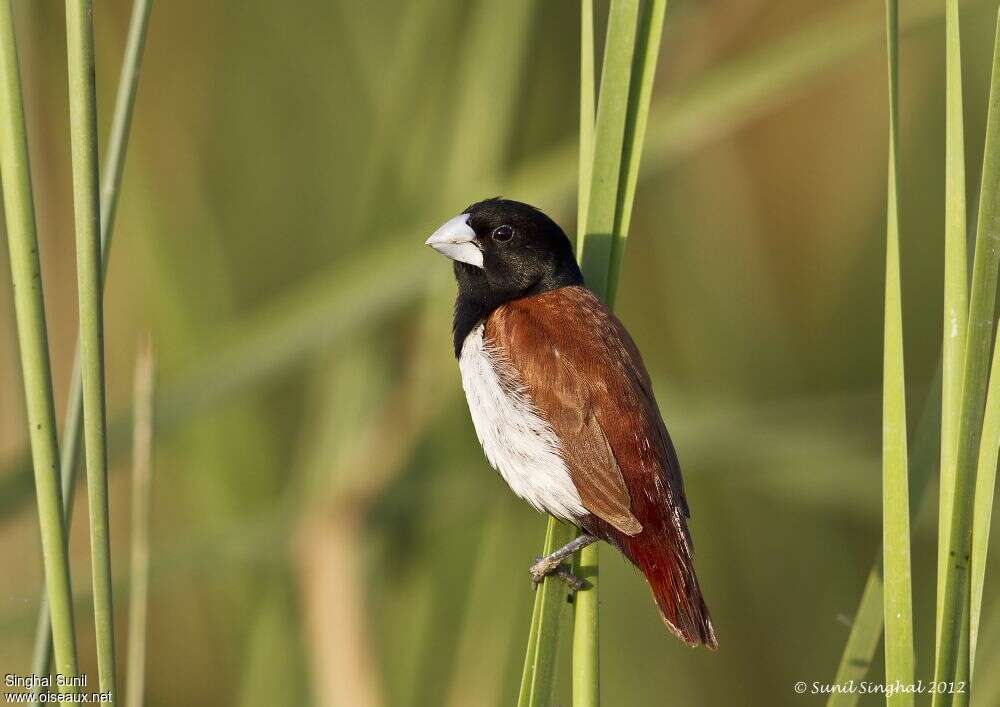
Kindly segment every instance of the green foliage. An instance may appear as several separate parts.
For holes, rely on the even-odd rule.
[[[106,275],[114,222],[124,169],[124,161],[134,106],[139,72],[151,6],[151,0],[137,0],[134,4],[109,137],[101,193],[101,224],[102,280]],[[71,522],[75,495],[83,410],[80,350],[77,344],[64,417],[60,470],[64,511],[67,526]],[[47,674],[51,659],[51,629],[46,597],[43,592],[37,624],[32,672],[39,675]]]
[[[111,544],[108,499],[102,263],[100,232],[100,206],[98,190],[97,130],[92,5],[90,0],[66,0],[67,41],[74,204],[76,232],[82,398],[83,404],[83,433],[86,462],[92,573],[100,692],[111,692],[112,705],[117,697],[114,629],[114,612],[111,567]]]
[[[12,11],[8,0],[0,8],[0,114],[3,124],[0,130],[0,173],[2,177],[9,253],[29,436],[33,465],[49,610],[51,617],[57,669],[63,676],[77,675],[77,661],[65,527],[59,491],[57,439],[45,314],[20,77]],[[76,688],[63,689],[67,692],[78,692]]]
[[[867,577],[833,683],[841,685],[860,682],[868,676],[882,635],[885,598],[885,587],[882,549],[880,548]],[[931,391],[925,403],[915,437],[914,453],[909,468],[910,523],[914,521],[915,514],[921,505],[936,468],[937,442],[941,426],[941,368],[931,383]],[[831,694],[827,701],[828,707],[853,707],[861,696],[858,692],[845,691]]]
[[[148,45],[136,115],[107,295],[111,473],[125,468],[132,413],[125,379],[138,330],[154,330],[160,362],[146,692],[150,704],[349,704],[353,707],[501,705],[519,691],[532,595],[524,570],[541,526],[489,471],[470,427],[449,349],[450,277],[419,244],[429,229],[473,200],[498,193],[537,204],[569,227],[574,196],[592,183],[576,130],[577,6],[553,3],[335,2],[294,4],[172,4]],[[701,578],[724,644],[716,654],[686,650],[666,634],[642,582],[613,551],[601,553],[600,681],[596,669],[596,592],[578,596],[574,626],[529,666],[551,664],[551,703],[698,704],[745,704],[798,703],[792,683],[825,679],[847,634],[837,617],[850,614],[880,532],[879,455],[884,203],[884,17],[867,1],[833,4],[671,3],[640,164],[629,143],[642,125],[625,122],[617,199],[633,187],[640,204],[634,216],[616,207],[610,233],[634,233],[626,260],[610,251],[626,282],[615,303],[642,350],[684,467]],[[941,421],[941,382],[931,382],[940,337],[942,223],[954,234],[961,209],[938,197],[942,175],[955,196],[955,121],[943,131],[933,115],[955,116],[956,52],[943,42],[959,3],[913,0],[900,6],[903,226],[902,269],[908,402],[924,416],[910,438],[909,490],[917,675],[930,676],[933,534],[915,519],[952,420]],[[61,13],[42,3],[15,3],[21,43],[57,399],[77,408],[69,372],[75,331],[66,104]],[[29,543],[36,534],[26,419],[12,397],[0,395],[0,543],[5,557],[0,662],[27,673],[40,564]],[[976,702],[991,704],[1000,690],[989,670],[997,655],[996,553],[986,559],[997,432],[988,392],[972,523],[970,661],[977,653]],[[994,6],[962,2],[965,141],[980,150],[990,38],[979,30]],[[881,680],[882,567],[876,562],[854,624],[840,675]],[[113,119],[113,69],[120,59],[129,3],[96,6],[99,116]],[[651,40],[642,20],[659,3],[640,1],[631,71]],[[0,339],[0,380],[16,380],[14,338]],[[90,620],[91,593],[82,581],[73,600],[82,633]],[[115,553],[112,577],[119,597],[130,585],[127,554]],[[73,567],[86,571],[85,517],[74,527]],[[70,415],[62,432],[63,471],[79,449]],[[110,486],[112,509],[128,507],[128,479],[122,474]],[[962,315],[957,281],[946,273],[950,316]],[[630,78],[628,106],[642,105],[644,79]],[[591,58],[605,36],[604,12],[598,12]],[[954,274],[959,247],[949,239],[944,261]],[[109,145],[102,175],[106,188],[115,162]],[[569,612],[560,586],[556,627]],[[93,649],[81,652],[81,669],[93,671]],[[129,523],[114,515],[116,546]],[[586,198],[579,201],[578,228],[587,226]],[[0,328],[15,321],[0,305]],[[14,300],[0,282],[0,303]]]
[[[958,5],[951,1],[946,8],[947,43],[944,319],[940,400],[932,398],[928,405],[941,405],[941,482],[936,620],[935,682],[955,682],[960,692],[938,692],[933,695],[933,705],[968,704],[977,641],[1000,435],[997,415],[987,389],[990,350],[995,348],[993,333],[998,257],[995,241],[1000,227],[996,195],[1000,158],[994,143],[998,139],[997,100],[1000,23],[994,57],[971,298],[967,294],[965,215],[964,136]],[[890,86],[890,196],[886,307],[885,429],[897,436],[892,455],[896,462],[884,479],[883,543],[887,558],[878,560],[869,577],[836,680],[840,683],[866,675],[880,628],[873,610],[881,593],[884,597],[886,638],[886,682],[913,683],[913,643],[908,493],[915,486],[919,498],[926,483],[923,472],[906,482],[905,400],[904,396],[898,251],[898,204],[896,200],[898,113],[898,50],[896,5],[889,1],[888,9]],[[855,705],[857,695],[832,695],[829,705]],[[896,694],[886,701],[913,704],[913,695]],[[926,451],[927,426],[921,424],[919,450]]]
[[[299,283],[298,278],[264,304],[211,327],[204,357],[172,368],[164,361],[164,383],[160,400],[159,429],[170,429],[191,417],[216,411],[264,381],[269,381],[303,364],[319,352],[335,347],[366,325],[384,321],[422,291],[428,279],[425,264],[412,257],[411,234],[433,225],[438,217],[419,211],[405,214],[409,225],[377,233],[366,247],[340,254],[325,269]],[[708,69],[704,75],[658,100],[649,112],[657,118],[650,124],[646,141],[644,174],[649,179],[678,164],[681,159],[750,124],[758,116],[776,109],[883,36],[877,23],[866,17],[863,2],[819,14],[814,20],[774,42]],[[577,149],[575,140],[529,157],[503,181],[503,192],[514,195],[537,194],[536,203],[561,202],[573,189]],[[29,503],[31,469],[21,456],[0,477],[0,520]],[[938,2],[918,2],[901,20],[901,30],[922,28],[932,17]],[[128,412],[124,409],[111,419],[111,452],[125,449]],[[497,186],[467,174],[453,180],[471,194],[486,193]]]
[[[984,416],[982,437],[977,464],[971,559],[971,607],[969,637],[970,653],[970,678],[973,674],[979,637],[984,595],[984,588],[992,515],[994,503],[1000,443],[1000,349],[995,340]]]
[[[588,287],[610,304],[616,292],[638,174],[639,159],[645,132],[665,8],[664,1],[644,3],[641,12],[639,0],[615,0],[610,4],[596,119],[593,107],[593,10],[591,2],[582,7],[581,39],[580,160],[577,253]],[[536,595],[518,705],[550,705],[554,688],[554,664],[559,635],[562,598],[565,592],[557,579],[547,577]],[[598,551],[594,545],[580,553],[576,565],[590,584],[576,596],[573,650],[573,707],[596,707],[600,701],[598,597]],[[561,524],[549,519],[544,554],[548,554],[573,538]]]
[[[614,0],[610,5],[594,132],[594,142],[585,227],[580,232],[577,242],[578,256],[587,286],[605,301],[610,290],[609,273],[613,244],[620,236],[614,231],[624,154],[625,135],[629,112],[629,92],[633,73],[634,51],[640,0]]]
[[[574,574],[586,582],[586,586],[574,596],[573,613],[574,618],[572,666],[572,697],[574,707],[596,707],[600,702],[599,605],[599,543],[593,543],[575,555],[573,565]],[[595,146],[595,61],[593,0],[582,0],[581,5],[581,27],[578,198],[577,214],[578,242],[582,243],[585,238]]]
[[[899,157],[898,151],[899,117],[898,78],[899,72],[898,1],[886,0],[889,92],[889,151],[884,342],[882,446],[883,482],[883,544],[886,683],[908,685],[914,683],[914,657],[910,541],[909,486],[907,452],[906,393],[903,347],[902,298],[900,276],[900,209],[898,191]],[[914,705],[912,692],[899,691],[885,699],[889,705]]]
[[[935,668],[935,681],[951,680],[957,676],[970,675],[969,622],[970,577],[977,466],[982,438],[990,358],[993,342],[998,268],[1000,264],[1000,176],[1000,62],[1000,23],[998,25],[991,84],[975,251],[973,266],[963,378],[963,392],[958,424],[958,446],[955,463],[951,526],[948,542],[948,555],[942,600],[940,637]],[[936,707],[951,704],[952,695],[939,692],[932,702]]]
[[[958,420],[961,407],[962,383],[968,310],[968,251],[966,231],[965,166],[965,152],[961,62],[960,20],[957,0],[949,0],[946,5],[946,123],[944,322],[942,353],[942,414],[938,552],[936,636],[940,637],[940,624],[946,572],[948,540],[952,519],[952,496],[954,489],[954,472],[958,443]]]
[[[541,707],[552,703],[555,679],[555,667],[562,617],[566,604],[566,587],[557,578],[546,577],[536,592],[518,700],[518,707]],[[571,541],[575,534],[575,527],[550,518],[548,522],[542,555],[547,555]]]

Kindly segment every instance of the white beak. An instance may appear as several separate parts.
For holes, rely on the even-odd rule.
[[[483,268],[483,254],[474,242],[476,235],[475,231],[468,225],[470,214],[460,214],[441,225],[424,243],[440,253],[454,260],[467,263],[479,268]]]

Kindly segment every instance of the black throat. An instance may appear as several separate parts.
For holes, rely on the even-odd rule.
[[[518,290],[507,290],[491,285],[483,270],[461,262],[455,262],[454,270],[458,286],[458,294],[456,299],[453,324],[453,339],[455,355],[459,359],[466,338],[478,324],[484,321],[493,310],[508,302],[565,287],[585,285],[582,274],[575,262],[571,260],[560,264],[526,287]]]

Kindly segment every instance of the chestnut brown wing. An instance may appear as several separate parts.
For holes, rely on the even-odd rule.
[[[638,535],[649,522],[659,525],[665,521],[681,529],[687,511],[675,455],[654,402],[649,379],[634,344],[620,324],[592,293],[580,287],[566,287],[511,302],[495,310],[486,323],[486,339],[504,351],[526,393],[557,435],[572,478],[586,510],[628,536]]]

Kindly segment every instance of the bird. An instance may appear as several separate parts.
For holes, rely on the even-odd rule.
[[[538,510],[574,525],[582,532],[571,543],[532,563],[529,572],[535,584],[552,574],[578,590],[586,585],[562,564],[576,551],[601,539],[618,550],[644,575],[666,627],[688,646],[718,647],[716,631],[694,570],[692,541],[687,524],[689,512],[677,455],[660,413],[649,376],[636,345],[618,318],[586,286],[570,241],[561,227],[537,208],[521,202],[496,197],[474,203],[436,229],[424,243],[452,260],[457,287],[453,324],[453,345],[473,425],[487,460],[516,495]]]

